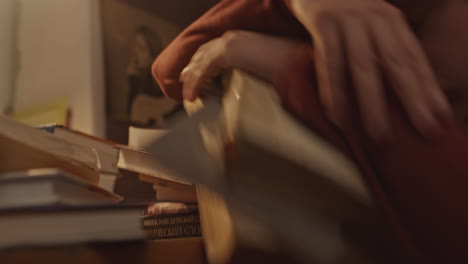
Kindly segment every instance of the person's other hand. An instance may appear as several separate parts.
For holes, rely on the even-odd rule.
[[[290,55],[301,43],[290,39],[274,36],[253,32],[236,30],[227,32],[222,36],[210,41],[201,46],[193,56],[191,60],[181,73],[180,80],[183,84],[183,89],[182,93],[185,100],[193,101],[199,96],[203,89],[210,85],[210,80],[225,69],[238,68],[251,73],[270,82],[275,83],[285,71],[284,66]]]
[[[435,132],[439,127],[438,117],[451,117],[450,107],[436,80],[426,57],[418,41],[399,10],[382,0],[291,0],[291,7],[295,15],[311,34],[316,52],[316,64],[321,100],[330,119],[339,126],[344,122],[349,105],[346,97],[347,75],[352,80],[365,128],[372,137],[379,139],[386,137],[391,130],[388,119],[383,79],[389,80],[391,87],[408,115],[410,121],[417,130],[424,135],[429,135]]]

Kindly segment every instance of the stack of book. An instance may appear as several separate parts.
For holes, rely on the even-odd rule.
[[[194,184],[168,175],[161,174],[153,156],[146,151],[147,147],[161,136],[165,134],[166,130],[130,127],[129,132],[129,146],[118,146],[119,152],[116,166],[122,171],[127,171],[137,174],[139,180],[146,183],[151,184],[155,192],[155,202],[148,207],[142,219],[142,225],[148,239],[155,240],[181,238],[201,237],[201,231],[196,188]]]
[[[118,204],[124,198],[113,192],[111,187],[107,189],[100,186],[102,173],[113,173],[118,171],[112,164],[111,143],[99,144],[100,140],[62,128],[49,128],[51,133],[20,123],[6,117],[0,116],[0,181],[0,231],[2,235],[0,239],[0,248],[30,245],[49,245],[104,241],[138,240],[145,238],[140,225],[142,207],[123,207]]]
[[[180,203],[178,204],[173,202],[169,203],[159,202],[150,206],[147,211],[148,212],[142,219],[142,225],[145,233],[148,239],[154,240],[169,239],[182,238],[201,237],[202,233],[201,234],[200,218],[197,206],[190,206]]]
[[[42,129],[67,142],[84,147],[91,148],[95,151],[98,157],[100,178],[98,186],[124,196],[122,204],[133,206],[148,207],[146,210],[142,210],[141,223],[147,238],[152,240],[197,237],[201,236],[196,189],[194,184],[166,175],[161,174],[153,157],[144,149],[167,131],[162,130],[130,127],[129,136],[129,146],[121,145],[60,126],[52,126],[42,127]]]
[[[111,141],[93,136],[85,133],[67,128],[61,125],[52,125],[48,126],[42,126],[41,129],[52,134],[57,138],[69,143],[90,149],[94,151],[98,157],[99,167],[99,186],[109,191],[113,191],[115,182],[118,177],[120,177],[119,169],[115,165],[118,155],[118,150],[115,143]]]

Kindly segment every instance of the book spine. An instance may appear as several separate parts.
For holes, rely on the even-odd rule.
[[[142,218],[142,227],[147,238],[151,240],[180,238],[199,237],[202,235],[199,216],[198,212],[191,212],[189,213],[174,214],[151,216],[147,216]]]
[[[182,225],[175,225],[165,226],[153,227],[144,229],[144,233],[146,234],[146,238],[150,240],[170,239],[179,238],[200,237],[202,233],[201,230],[200,224],[184,224]]]
[[[146,216],[142,218],[143,226],[144,227],[153,227],[171,225],[189,224],[200,223],[200,220],[198,211],[194,211],[196,212],[183,213],[173,214],[164,214],[152,216]]]

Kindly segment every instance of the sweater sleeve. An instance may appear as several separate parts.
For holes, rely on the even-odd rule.
[[[285,36],[304,39],[308,38],[307,32],[289,11],[286,5],[286,0],[223,0],[208,11],[187,28],[169,44],[161,54],[157,57],[152,66],[152,72],[154,77],[167,96],[177,100],[182,100],[182,95],[181,90],[182,86],[179,80],[179,76],[184,67],[186,66],[197,49],[203,44],[215,38],[219,37],[225,32],[229,30],[246,30]]]
[[[407,119],[406,115],[395,94],[388,90],[387,96],[388,114],[392,136],[384,142],[376,142],[369,138],[363,128],[358,105],[352,84],[348,84],[347,95],[350,100],[347,125],[338,129],[328,121],[321,105],[318,87],[316,81],[312,46],[304,47],[291,56],[287,65],[288,72],[279,82],[276,88],[282,100],[284,108],[310,128],[333,144],[353,159],[359,167],[390,227],[390,232],[399,247],[396,254],[412,260],[411,263],[468,263],[468,253],[465,248],[468,243],[468,211],[465,206],[468,199],[468,127],[459,120],[442,120],[442,129],[432,139],[424,139],[418,135]]]

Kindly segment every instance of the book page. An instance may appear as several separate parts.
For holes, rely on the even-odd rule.
[[[159,139],[159,138],[167,133],[167,130],[163,129],[147,128],[142,128],[131,126],[129,128],[129,143],[128,141],[129,146],[134,147],[141,149],[145,149],[146,150],[151,144]]]

